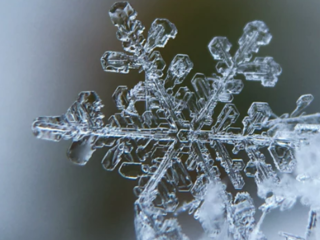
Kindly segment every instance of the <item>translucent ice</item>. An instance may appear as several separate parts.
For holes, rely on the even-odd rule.
[[[76,164],[85,165],[96,150],[100,148],[108,149],[102,160],[103,167],[109,171],[117,169],[122,177],[138,181],[134,191],[137,199],[134,205],[136,235],[139,240],[169,239],[184,240],[189,239],[182,231],[176,216],[185,210],[200,222],[208,239],[265,240],[266,238],[259,229],[267,213],[278,207],[282,210],[291,208],[299,197],[304,205],[310,206],[310,218],[305,238],[282,232],[279,234],[287,239],[317,239],[316,224],[319,214],[320,171],[318,143],[319,139],[315,137],[320,131],[320,113],[307,115],[303,111],[314,100],[311,94],[302,95],[297,101],[297,105],[291,114],[287,113],[277,116],[272,110],[268,103],[254,102],[250,107],[247,115],[242,120],[243,127],[234,126],[240,115],[233,101],[234,95],[241,93],[244,83],[242,79],[250,81],[260,81],[264,87],[274,87],[281,72],[281,68],[272,57],[253,57],[260,47],[268,44],[272,38],[265,23],[258,21],[249,22],[245,27],[243,35],[239,39],[239,47],[233,57],[230,53],[231,44],[226,37],[214,37],[208,47],[213,58],[218,61],[216,66],[217,74],[208,77],[201,73],[190,76],[192,89],[183,84],[193,67],[193,63],[187,54],[177,54],[164,72],[166,65],[159,51],[154,49],[164,47],[170,39],[175,38],[177,31],[175,25],[166,19],[156,19],[152,24],[145,39],[143,32],[145,28],[137,18],[137,13],[128,2],[117,2],[111,8],[109,14],[112,22],[117,28],[117,37],[122,43],[124,52],[106,51],[100,61],[105,72],[127,73],[134,68],[145,73],[145,80],[139,82],[131,89],[125,86],[119,86],[112,96],[119,111],[113,115],[104,123],[101,100],[95,92],[81,92],[76,102],[61,116],[36,118],[32,126],[33,133],[39,138],[54,141],[71,139],[73,143],[67,153],[69,158]],[[226,191],[226,187],[220,178],[220,171],[225,171],[236,190],[242,190],[248,176],[254,178],[258,189],[258,196],[266,201],[258,208],[263,213],[257,222],[254,218],[256,209],[249,193],[240,191],[234,196]],[[190,202],[180,203],[177,192],[191,194],[193,198]],[[273,160],[275,169],[267,160],[261,149],[268,149]],[[137,102],[143,102],[145,107],[141,115],[135,107]],[[246,152],[247,158],[231,158],[240,152]],[[221,111],[214,113],[219,101],[224,105]],[[233,147],[232,154],[228,151],[228,145]]]

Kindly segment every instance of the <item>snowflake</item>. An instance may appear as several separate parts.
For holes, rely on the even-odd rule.
[[[136,19],[137,13],[128,2],[117,2],[112,7],[109,13],[112,22],[118,28],[117,37],[121,42],[125,52],[106,51],[100,61],[105,72],[127,73],[133,68],[145,73],[145,80],[140,82],[130,89],[125,86],[118,86],[113,95],[117,107],[119,112],[111,116],[104,125],[101,109],[103,106],[98,95],[92,91],[81,92],[76,102],[62,116],[40,117],[34,121],[32,129],[36,137],[53,141],[72,139],[73,143],[67,153],[68,157],[77,165],[85,165],[96,150],[100,148],[108,149],[102,161],[103,167],[110,172],[117,168],[120,175],[129,179],[136,179],[138,183],[134,190],[137,199],[135,203],[135,224],[137,240],[189,239],[183,233],[177,219],[177,214],[186,211],[201,223],[208,239],[262,240],[266,239],[259,227],[269,211],[276,208],[290,209],[299,197],[304,204],[310,206],[310,220],[305,238],[282,232],[279,234],[287,239],[317,239],[314,230],[320,207],[316,197],[309,192],[301,190],[301,186],[314,186],[318,188],[320,168],[309,169],[311,164],[315,165],[317,148],[312,141],[312,137],[320,132],[320,114],[306,115],[303,111],[314,100],[311,94],[302,95],[297,101],[297,106],[291,114],[275,115],[267,103],[254,101],[248,111],[248,115],[242,119],[243,128],[233,126],[240,115],[233,102],[233,94],[239,94],[243,88],[243,79],[250,81],[260,81],[264,87],[274,87],[281,72],[280,66],[270,57],[251,57],[263,46],[268,44],[272,37],[266,25],[260,21],[254,21],[247,24],[238,42],[240,46],[233,57],[229,52],[231,45],[226,37],[214,37],[208,45],[212,57],[218,61],[216,66],[217,74],[208,77],[200,73],[195,74],[191,81],[193,91],[182,84],[193,67],[189,55],[181,54],[176,55],[164,74],[165,62],[156,48],[164,47],[170,38],[175,38],[177,31],[175,25],[166,19],[156,19],[149,28],[147,40],[143,37],[144,26]],[[236,190],[241,190],[245,184],[243,175],[254,178],[258,188],[258,196],[266,200],[259,209],[263,212],[257,223],[254,218],[255,208],[250,194],[246,192],[238,192],[234,197],[226,191],[226,186],[222,183],[217,162],[220,162],[220,168],[227,173],[232,184]],[[242,151],[247,152],[248,160],[234,159],[230,156],[227,146],[233,146],[232,156]],[[193,199],[186,203],[180,203],[177,196],[178,192],[191,194]],[[267,148],[274,161],[275,168],[266,162],[262,148]],[[300,162],[299,153],[306,147],[311,156]],[[219,102],[223,107],[219,114],[213,114]],[[142,102],[144,107],[142,114],[139,108]]]

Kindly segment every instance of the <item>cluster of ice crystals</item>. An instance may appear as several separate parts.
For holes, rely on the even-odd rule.
[[[164,73],[166,64],[157,48],[164,47],[170,38],[175,38],[177,31],[175,25],[166,19],[156,19],[152,24],[145,39],[143,33],[145,27],[136,19],[137,13],[128,2],[117,2],[112,7],[109,13],[112,22],[118,28],[117,37],[121,42],[125,52],[106,51],[101,59],[102,68],[107,72],[128,73],[133,68],[145,73],[145,80],[138,83],[130,90],[125,86],[119,86],[112,95],[119,111],[103,123],[102,105],[99,96],[94,92],[81,92],[76,102],[68,109],[66,114],[60,116],[36,118],[31,129],[38,138],[54,141],[71,139],[73,143],[67,153],[69,158],[76,164],[85,165],[95,150],[102,148],[107,149],[101,164],[107,171],[116,170],[125,178],[137,180],[137,186],[133,189],[137,199],[135,203],[135,223],[137,240],[185,240],[189,238],[184,235],[176,217],[180,213],[186,211],[201,223],[208,239],[263,240],[267,239],[259,229],[266,214],[277,207],[283,210],[290,209],[299,197],[304,205],[310,206],[310,217],[306,236],[300,237],[287,233],[279,233],[288,240],[299,239],[312,240],[317,239],[315,228],[320,212],[320,171],[318,143],[319,139],[315,137],[320,131],[320,113],[308,115],[303,110],[314,100],[311,94],[302,95],[297,101],[297,106],[291,114],[285,113],[278,117],[266,102],[253,102],[242,122],[243,128],[234,126],[240,114],[232,101],[235,94],[239,94],[243,88],[243,82],[240,78],[250,81],[260,81],[264,87],[273,87],[277,82],[282,68],[270,57],[253,57],[260,47],[268,44],[272,37],[266,25],[260,21],[254,21],[247,24],[239,41],[239,47],[233,57],[229,52],[231,44],[226,37],[214,37],[208,47],[213,58],[218,61],[216,66],[217,74],[208,77],[201,73],[197,73],[191,78],[192,90],[182,84],[194,66],[188,55],[182,54],[176,55]],[[250,194],[246,192],[239,192],[234,196],[226,191],[226,187],[220,178],[219,168],[226,173],[235,189],[241,190],[245,184],[245,177],[253,177],[257,185],[259,197],[265,199],[265,203],[258,208],[262,213],[260,220],[255,221],[254,216],[256,210]],[[177,195],[178,191],[191,194],[193,198],[190,202],[180,203]],[[274,169],[260,150],[267,147],[274,162]],[[241,151],[247,152],[248,159],[232,158]],[[219,113],[214,112],[219,101],[225,106]],[[137,110],[137,106],[141,101],[145,107],[141,115]],[[227,149],[228,145],[234,146],[231,154]]]

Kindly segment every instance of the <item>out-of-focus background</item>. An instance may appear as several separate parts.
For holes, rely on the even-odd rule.
[[[49,116],[63,114],[76,98],[80,91],[96,90],[105,104],[104,112],[107,117],[116,111],[111,96],[117,85],[126,84],[131,87],[145,76],[134,71],[127,75],[107,73],[102,71],[99,60],[105,50],[121,51],[121,44],[115,37],[116,30],[111,23],[108,13],[113,1],[107,0],[45,0],[1,0],[0,5],[0,47],[1,111],[0,130],[1,134],[0,157],[0,240],[23,240],[76,240],[99,239],[134,240],[133,209],[134,196],[131,190],[136,182],[123,179],[115,172],[105,172],[100,165],[101,156],[95,155],[85,167],[77,167],[67,160],[65,153],[70,142],[53,143],[36,139],[31,132],[31,122],[38,116]],[[284,69],[276,88],[264,88],[257,82],[245,82],[244,91],[233,100],[243,115],[253,101],[268,101],[275,113],[291,112],[295,107],[295,101],[301,94],[314,93],[315,101],[308,111],[313,112],[319,111],[320,95],[319,83],[320,69],[320,0],[270,0],[266,1],[246,0],[205,0],[189,1],[155,0],[146,1],[131,0],[131,4],[138,12],[138,17],[148,29],[155,17],[167,18],[177,26],[178,32],[176,39],[170,40],[165,49],[160,49],[162,55],[168,64],[177,52],[188,54],[194,63],[195,69],[190,76],[196,72],[202,72],[208,75],[215,71],[215,64],[206,46],[214,36],[227,36],[235,49],[243,28],[247,22],[254,20],[264,20],[269,27],[274,37],[270,45],[261,48],[260,56],[271,55]],[[297,204],[293,210],[281,213],[275,211],[268,215],[262,229],[271,240],[279,239],[276,233],[280,230],[303,235],[307,221],[307,210]],[[201,236],[199,224],[191,220],[183,220],[183,228],[192,240]],[[250,181],[246,188],[255,191]]]

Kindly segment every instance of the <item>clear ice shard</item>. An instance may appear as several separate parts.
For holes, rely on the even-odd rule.
[[[290,233],[279,232],[286,239],[296,239],[312,240],[320,238],[316,230],[320,206],[320,173],[320,153],[318,149],[320,126],[320,113],[307,114],[303,111],[314,100],[311,94],[302,95],[297,101],[297,106],[290,114],[286,113],[279,116],[274,113],[267,102],[253,102],[242,121],[242,126],[234,126],[240,115],[233,101],[234,95],[241,93],[245,81],[260,81],[264,87],[274,87],[281,72],[281,66],[271,57],[253,57],[260,47],[268,44],[272,37],[266,24],[260,21],[254,21],[247,24],[238,42],[239,46],[233,57],[230,52],[231,44],[226,37],[214,37],[207,46],[213,58],[217,60],[216,69],[217,73],[209,76],[199,73],[189,77],[193,64],[187,54],[176,54],[165,72],[166,64],[157,48],[163,48],[169,40],[175,38],[177,31],[175,25],[166,19],[156,19],[152,24],[145,39],[143,32],[145,28],[137,18],[137,13],[128,2],[117,2],[111,8],[109,14],[112,22],[117,29],[117,37],[122,43],[124,52],[106,51],[101,58],[102,69],[107,72],[127,73],[134,68],[145,73],[145,80],[138,82],[131,90],[126,86],[119,86],[112,96],[119,111],[113,115],[104,123],[101,110],[103,106],[98,95],[92,91],[81,92],[78,98],[62,116],[40,117],[35,120],[32,126],[33,133],[38,138],[55,141],[72,139],[73,143],[67,153],[73,163],[84,166],[97,149],[107,149],[101,163],[107,171],[117,170],[122,177],[137,181],[137,186],[133,189],[137,199],[134,205],[136,236],[138,240],[183,240],[190,239],[183,233],[176,216],[185,210],[200,222],[208,239],[261,240],[266,239],[260,228],[267,213],[276,208],[283,210],[291,208],[299,197],[304,205],[310,206],[310,217],[305,236],[300,237]],[[247,177],[252,177],[257,185],[258,196],[266,201],[258,209],[263,213],[258,221],[253,218],[256,210],[253,200],[248,192],[239,192],[234,196],[226,190],[226,185],[220,180],[220,170],[225,172],[236,190],[242,190]],[[181,203],[177,194],[189,193],[194,198],[189,202]],[[268,161],[262,149],[268,149],[275,168]],[[144,105],[143,113],[137,110],[135,105],[141,101]],[[246,159],[233,158],[240,152],[246,152]],[[224,106],[220,112],[214,112],[219,101]],[[187,78],[191,80],[192,89],[183,84]],[[233,147],[232,153],[227,149]]]

